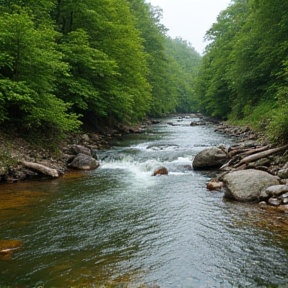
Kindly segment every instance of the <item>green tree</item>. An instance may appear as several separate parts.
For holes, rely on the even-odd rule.
[[[97,54],[98,64],[94,67],[93,75],[88,73],[81,75],[82,80],[77,83],[79,90],[86,90],[85,85],[93,85],[93,94],[87,98],[95,98],[95,103],[89,102],[89,105],[78,107],[87,109],[83,112],[84,116],[88,116],[95,123],[99,117],[111,123],[116,122],[131,122],[141,120],[149,108],[150,92],[150,87],[146,80],[146,76],[148,72],[146,58],[138,31],[135,27],[133,19],[131,15],[128,3],[123,0],[119,1],[113,0],[85,0],[80,3],[77,1],[62,0],[57,2],[54,15],[59,31],[68,36],[63,43],[68,47],[68,50],[73,47],[68,43],[71,38],[71,32],[82,31],[82,36],[86,33],[87,37],[83,43],[86,48],[85,52],[92,52]],[[87,62],[84,66],[88,63],[87,72],[91,71],[92,66]],[[83,96],[82,99],[76,100],[77,103],[83,101]],[[75,70],[74,63],[70,67]]]
[[[3,13],[0,18],[0,95],[1,99],[0,103],[2,112],[0,119],[2,123],[6,121],[17,123],[18,127],[30,130],[35,130],[41,127],[53,127],[61,131],[71,130],[77,128],[80,123],[75,115],[67,112],[70,105],[65,103],[53,94],[54,88],[54,84],[56,77],[67,72],[67,66],[61,62],[62,54],[56,51],[55,40],[57,36],[52,27],[44,25],[36,29],[33,20],[24,8],[18,7],[18,11],[11,14]]]
[[[179,37],[175,39],[167,38],[166,41],[166,53],[171,59],[169,62],[170,69],[169,70],[169,74],[174,75],[169,83],[169,90],[174,86],[175,93],[177,98],[176,111],[184,113],[193,111],[197,111],[196,105],[195,84],[195,80],[198,74],[202,58],[195,50],[191,44]]]

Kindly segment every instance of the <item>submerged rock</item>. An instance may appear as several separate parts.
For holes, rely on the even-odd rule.
[[[162,175],[168,175],[168,171],[167,168],[163,167],[162,167],[160,168],[159,168],[154,171],[153,176]]]
[[[215,169],[219,168],[224,164],[225,164],[228,159],[228,156],[226,152],[221,149],[214,147],[205,149],[204,150],[197,154],[193,161],[193,168],[194,170]]]
[[[22,241],[16,240],[0,240],[0,259],[7,260],[9,260],[11,257],[13,251],[20,248],[22,245]]]
[[[226,186],[225,197],[245,202],[258,200],[260,196],[262,190],[271,186],[279,184],[277,177],[274,176],[266,172],[258,170],[251,169],[247,170],[235,171],[227,174],[222,178]]]

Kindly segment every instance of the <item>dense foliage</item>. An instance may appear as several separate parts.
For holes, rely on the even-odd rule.
[[[227,119],[244,123],[248,123],[261,130],[265,129],[274,140],[288,142],[288,21],[288,2],[277,0],[234,0],[225,11],[221,11],[217,21],[206,34],[206,38],[211,42],[206,48],[206,52],[203,58],[196,87],[196,95],[199,110],[210,115],[223,119]]]
[[[195,95],[195,78],[202,58],[190,44],[180,39],[170,39],[166,34],[167,30],[160,22],[162,9],[154,7],[142,0],[1,0],[0,5],[0,121],[2,127],[13,126],[26,132],[33,131],[74,131],[83,124],[104,125],[115,125],[121,123],[135,123],[142,120],[147,115],[157,116],[177,111],[193,111]]]

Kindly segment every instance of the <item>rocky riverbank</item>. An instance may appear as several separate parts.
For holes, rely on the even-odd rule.
[[[284,145],[279,147],[273,147],[263,136],[256,133],[248,127],[230,127],[225,124],[219,124],[215,130],[216,133],[224,133],[236,138],[236,144],[230,147],[212,147],[204,150],[197,154],[193,161],[193,166],[194,170],[214,169],[220,172],[216,178],[207,183],[207,189],[212,190],[224,190],[224,197],[243,202],[253,202],[259,203],[260,208],[267,209],[273,208],[288,214],[288,145]]]
[[[107,128],[103,128],[101,132],[90,132],[66,135],[64,140],[52,143],[42,145],[36,144],[29,140],[29,142],[15,134],[8,134],[0,131],[0,182],[13,183],[23,180],[40,178],[45,177],[58,177],[67,172],[69,168],[80,169],[96,169],[99,165],[97,158],[97,150],[106,149],[110,147],[115,139],[121,139],[122,136],[131,133],[140,133],[149,128],[153,121],[148,121],[144,124],[136,127],[128,127],[122,126],[116,129]]]

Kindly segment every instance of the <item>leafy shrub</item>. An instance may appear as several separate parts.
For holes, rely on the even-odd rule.
[[[274,110],[273,111],[273,115],[271,120],[267,128],[268,135],[270,138],[272,142],[283,143],[288,143],[288,104],[286,104]]]

